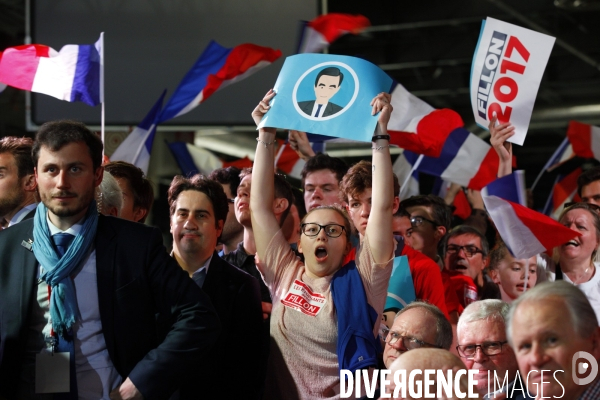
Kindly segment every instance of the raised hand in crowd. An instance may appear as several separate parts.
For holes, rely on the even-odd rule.
[[[496,125],[498,120],[495,112],[489,124],[489,129],[491,136],[490,141],[492,146],[498,154],[500,161],[498,172],[498,177],[502,177],[512,173],[512,143],[506,141],[515,134],[515,127],[509,122]]]
[[[288,140],[291,148],[297,152],[301,159],[306,160],[316,155],[312,148],[305,132],[290,130],[288,136]]]

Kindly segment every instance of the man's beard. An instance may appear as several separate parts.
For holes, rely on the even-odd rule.
[[[17,188],[8,193],[12,196],[8,197],[0,198],[0,218],[4,218],[8,214],[15,211],[17,207],[23,203],[25,196],[25,194]]]

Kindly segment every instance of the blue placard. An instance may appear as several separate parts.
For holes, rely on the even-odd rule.
[[[263,118],[259,127],[272,127],[296,130],[361,141],[370,142],[377,123],[377,115],[372,116],[371,100],[381,92],[390,92],[393,81],[385,72],[370,62],[354,57],[318,54],[302,54],[287,57],[273,89],[277,94],[271,102],[271,108]]]

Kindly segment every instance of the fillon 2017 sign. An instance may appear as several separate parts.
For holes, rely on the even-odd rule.
[[[555,40],[553,37],[488,17],[483,23],[472,66],[470,87],[471,101],[476,123],[486,129],[495,113],[500,123],[511,122],[515,127],[515,135],[508,141],[523,146],[529,124],[538,89]]]

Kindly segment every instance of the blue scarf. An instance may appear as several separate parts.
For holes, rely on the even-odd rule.
[[[60,259],[54,247],[47,221],[47,208],[41,201],[38,205],[34,219],[33,238],[33,251],[36,258],[46,271],[40,278],[52,287],[49,308],[53,331],[65,337],[76,321],[80,318],[74,284],[70,276],[85,258],[94,242],[98,221],[98,214],[95,201],[92,201],[88,209],[81,231],[76,235],[64,256]]]

